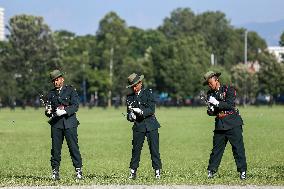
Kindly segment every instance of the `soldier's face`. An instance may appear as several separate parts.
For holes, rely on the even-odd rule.
[[[220,85],[219,80],[218,82],[218,78],[214,77],[211,77],[208,81],[208,86],[213,90],[218,90],[218,89]]]
[[[64,78],[63,77],[59,77],[53,80],[52,81],[53,84],[55,88],[59,88],[63,86],[64,82]]]
[[[140,80],[140,82],[133,86],[132,88],[135,94],[136,92],[136,94],[141,90],[142,86],[142,82]]]

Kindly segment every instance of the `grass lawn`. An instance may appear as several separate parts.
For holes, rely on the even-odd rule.
[[[33,185],[80,185],[103,184],[144,184],[148,185],[155,184],[185,184],[196,185],[203,184],[210,185],[215,184],[244,185],[248,184],[259,185],[284,185],[284,106],[275,106],[271,107],[248,107],[240,109],[244,122],[244,138],[248,167],[248,180],[240,181],[229,143],[226,148],[217,177],[213,179],[207,179],[207,165],[212,146],[212,142],[214,118],[206,115],[205,107],[199,108],[156,108],[156,115],[162,127],[160,131],[160,150],[163,167],[163,172],[161,180],[155,180],[151,164],[148,146],[145,140],[137,180],[128,180],[129,168],[129,163],[131,156],[131,146],[132,134],[131,125],[120,113],[125,112],[125,108],[115,109],[109,109],[95,108],[91,110],[81,107],[78,113],[80,124],[78,131],[79,135],[79,145],[83,160],[83,171],[85,179],[79,182],[74,179],[74,170],[65,140],[63,147],[60,171],[61,181],[53,182],[50,178],[51,171],[50,164],[50,150],[51,146],[50,129],[42,109],[35,110],[30,108],[25,110],[17,109],[13,111],[6,109],[0,109],[0,186]]]

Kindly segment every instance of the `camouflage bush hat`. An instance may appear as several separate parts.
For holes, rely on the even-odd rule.
[[[220,72],[208,71],[208,72],[204,74],[204,78],[205,82],[204,80],[203,85],[207,85],[208,84],[208,80],[214,76],[220,77],[219,76],[222,74]]]
[[[135,73],[132,73],[128,78],[128,83],[129,85],[125,87],[128,88],[129,88],[135,85],[141,81],[143,80],[144,76],[144,75],[139,76]]]
[[[63,75],[63,73],[59,70],[52,70],[54,71],[50,72],[50,78],[52,81],[59,77]]]

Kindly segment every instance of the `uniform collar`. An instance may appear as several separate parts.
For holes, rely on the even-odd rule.
[[[136,94],[137,97],[142,95],[144,90],[146,89],[142,88],[141,89],[138,93],[139,94]]]
[[[221,87],[222,89],[221,84],[218,89],[215,91],[220,91]]]
[[[219,88],[215,90],[212,89],[212,91],[217,92],[221,91],[223,89],[223,85],[220,84]]]
[[[226,86],[227,85],[220,85],[219,91],[220,90],[222,90],[223,91]]]
[[[138,92],[136,95],[139,96],[141,92],[141,90],[139,91]]]
[[[55,92],[58,94],[61,94],[62,92],[66,87],[66,85],[63,85],[63,86],[59,88],[60,89],[55,88]]]
[[[57,91],[61,91],[63,87],[63,86],[59,88],[56,88]]]

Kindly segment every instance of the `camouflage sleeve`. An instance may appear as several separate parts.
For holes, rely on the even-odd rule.
[[[74,88],[71,88],[70,97],[70,102],[69,106],[65,107],[65,111],[66,110],[68,116],[70,116],[74,114],[74,113],[78,111],[79,107],[79,98],[78,94]]]

